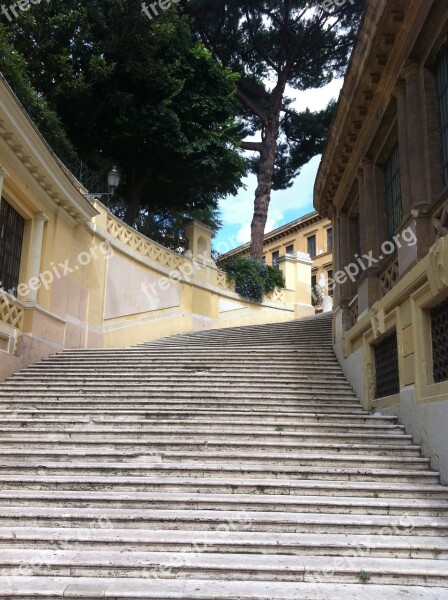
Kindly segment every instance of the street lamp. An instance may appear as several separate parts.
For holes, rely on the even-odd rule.
[[[120,181],[120,174],[116,166],[113,166],[111,170],[107,174],[108,193],[88,193],[84,195],[91,201],[96,200],[101,202],[106,201],[108,206],[110,198],[114,196],[119,185]]]
[[[117,188],[118,188],[120,181],[120,174],[116,166],[113,166],[111,170],[111,171],[108,172],[107,177],[109,192],[112,195],[114,195]]]

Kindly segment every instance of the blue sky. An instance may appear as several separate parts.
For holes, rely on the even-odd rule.
[[[246,189],[241,188],[235,197],[229,196],[220,203],[220,207],[223,226],[215,238],[213,246],[220,253],[226,252],[237,246],[250,241],[250,224],[252,219],[254,195],[256,187],[256,178],[253,174],[245,179]],[[320,156],[316,156],[306,165],[302,169],[293,186],[286,190],[277,191],[272,194],[266,230],[268,232],[313,210],[313,190],[315,178],[320,160]],[[303,110],[307,108],[311,110],[322,110],[332,98],[338,97],[342,84],[342,80],[334,80],[333,82],[321,89],[298,92],[294,90],[288,90],[289,96],[294,99],[294,107],[298,110]],[[251,141],[258,139],[254,137]]]

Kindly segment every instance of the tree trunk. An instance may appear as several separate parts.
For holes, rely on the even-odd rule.
[[[272,93],[270,106],[264,126],[261,147],[259,170],[257,176],[258,185],[255,194],[254,209],[254,213],[251,225],[251,237],[250,254],[251,258],[258,260],[262,259],[263,253],[264,235],[272,189],[276,155],[277,143],[279,135],[281,107],[286,85],[286,77],[280,77],[278,82]]]
[[[263,141],[259,169],[257,177],[258,183],[255,194],[254,209],[254,213],[251,225],[251,237],[250,256],[254,259],[261,260],[263,253],[264,234],[268,213],[272,187],[272,180],[274,171],[277,140],[279,134],[278,127],[268,125]]]
[[[131,182],[129,188],[129,192],[127,196],[128,204],[125,215],[124,220],[127,224],[134,228],[140,211],[141,206],[143,190],[149,182],[151,178],[151,169],[148,169],[146,172],[138,174],[133,172],[131,176]]]

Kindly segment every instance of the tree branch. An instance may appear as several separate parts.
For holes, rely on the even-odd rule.
[[[263,148],[263,144],[260,142],[247,142],[243,141],[242,143],[241,141],[241,148],[245,150],[247,150],[261,152]]]

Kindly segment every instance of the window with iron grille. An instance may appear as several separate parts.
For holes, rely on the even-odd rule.
[[[332,228],[328,228],[330,229],[327,229],[327,250],[328,252],[332,252],[333,248],[333,232]]]
[[[389,238],[393,237],[402,219],[402,206],[401,185],[399,159],[399,148],[397,143],[385,163],[385,189],[386,215],[388,234]]]
[[[314,235],[307,238],[307,250],[310,257],[315,257],[316,255],[316,236]]]
[[[395,331],[380,342],[374,347],[375,357],[376,381],[376,393],[375,395],[376,399],[398,394],[400,390],[399,377],[398,349],[396,332]]]
[[[448,45],[446,45],[439,56],[436,66],[436,80],[440,120],[441,144],[442,163],[443,165],[445,183],[448,184]]]
[[[433,374],[435,383],[439,383],[448,380],[448,298],[430,311],[431,321],[432,346],[433,360]]]
[[[16,289],[19,283],[19,277],[25,221],[21,215],[9,204],[2,198],[0,202],[0,287],[16,295]]]

